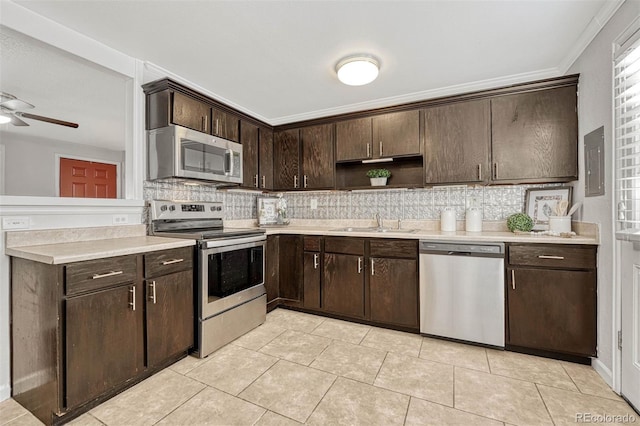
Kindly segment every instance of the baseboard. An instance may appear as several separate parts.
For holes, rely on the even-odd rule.
[[[9,399],[11,396],[11,388],[9,384],[4,385],[0,386],[0,402]]]
[[[613,372],[597,358],[593,358],[592,361],[592,366],[595,370],[604,380],[609,386],[613,388]]]

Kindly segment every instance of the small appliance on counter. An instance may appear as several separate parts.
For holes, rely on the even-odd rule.
[[[441,231],[447,232],[451,232],[456,231],[456,213],[454,207],[445,207],[441,213]]]
[[[287,203],[280,193],[278,196],[263,196],[257,197],[257,206],[258,224],[260,227],[281,226],[285,226],[289,224],[289,220],[287,214]]]
[[[465,223],[465,230],[468,232],[482,232],[482,212],[481,208],[477,207],[471,207],[466,210]]]

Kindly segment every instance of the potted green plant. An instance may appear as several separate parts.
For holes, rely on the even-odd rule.
[[[384,186],[387,184],[387,180],[391,175],[390,171],[386,169],[372,169],[367,172],[367,176],[369,177],[372,186]]]

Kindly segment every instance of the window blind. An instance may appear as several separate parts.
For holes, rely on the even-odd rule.
[[[615,157],[618,231],[627,232],[635,232],[640,231],[640,38],[637,33],[617,48],[614,57]]]

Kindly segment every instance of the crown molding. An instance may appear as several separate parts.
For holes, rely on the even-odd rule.
[[[275,126],[321,118],[325,117],[381,108],[453,95],[490,89],[538,80],[557,77],[563,74],[556,68],[550,68],[541,70],[461,84],[396,96],[384,98],[332,108],[274,118],[268,121],[271,125]]]
[[[594,39],[625,1],[626,0],[617,0],[613,1],[606,1],[581,34],[579,38],[559,65],[558,68],[562,74],[567,73],[570,68]]]

